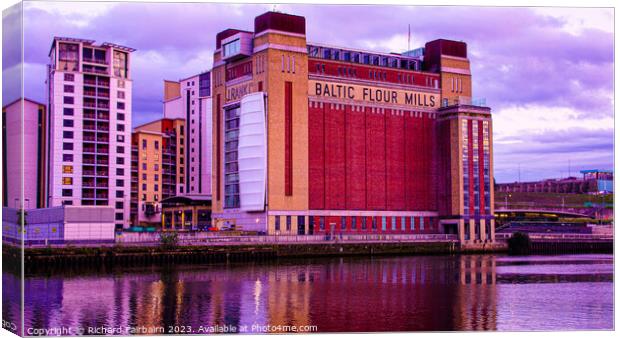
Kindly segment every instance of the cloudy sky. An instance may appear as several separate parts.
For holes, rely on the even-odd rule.
[[[569,165],[574,176],[580,169],[592,168],[613,169],[613,21],[613,9],[500,7],[433,7],[318,5],[277,5],[277,11],[306,16],[308,41],[381,51],[403,52],[407,47],[407,25],[411,25],[411,47],[417,47],[438,37],[466,41],[472,65],[474,97],[486,99],[494,114],[495,176],[498,182],[516,181],[520,175],[521,181],[567,176]],[[134,125],[158,118],[162,112],[161,102],[164,79],[177,80],[210,68],[216,33],[227,28],[253,30],[253,18],[267,10],[273,9],[273,5],[250,5],[179,3],[72,3],[26,2],[24,6],[25,96],[41,101],[45,100],[44,84],[47,56],[53,36],[67,36],[112,42],[137,48],[132,60],[134,84]],[[17,74],[19,68],[5,52],[2,57],[4,74]],[[11,86],[3,86],[3,102],[20,95]],[[12,23],[17,16],[5,11],[2,19]]]

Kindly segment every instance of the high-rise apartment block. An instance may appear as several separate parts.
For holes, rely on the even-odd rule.
[[[49,130],[47,178],[47,206],[70,205],[106,205],[115,207],[115,222],[117,229],[129,226],[131,121],[132,113],[132,88],[130,56],[135,49],[110,43],[95,45],[93,40],[55,37],[51,45],[48,78]]]
[[[132,225],[151,226],[159,226],[161,222],[161,200],[181,194],[185,185],[185,155],[184,151],[185,133],[185,119],[160,119],[135,128],[132,136],[131,161],[131,210]]]
[[[3,196],[2,201],[4,207],[23,209],[40,208],[44,206],[46,198],[45,191],[46,144],[47,122],[46,108],[44,104],[28,99],[18,99],[2,108],[2,143],[3,147],[2,151],[3,177]]]
[[[186,120],[187,134],[185,145],[185,157],[187,161],[185,166],[187,181],[185,186],[186,190],[181,194],[202,195],[211,195],[211,165],[212,157],[211,142],[212,134],[211,119],[212,111],[211,88],[211,72],[207,71],[178,81],[164,81],[164,118],[181,118]]]

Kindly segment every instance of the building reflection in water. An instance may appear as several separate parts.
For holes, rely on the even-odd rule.
[[[496,257],[488,255],[463,255],[458,258],[459,280],[459,287],[457,292],[453,315],[455,321],[454,326],[466,331],[481,330],[497,330],[497,294]]]
[[[40,328],[59,326],[106,327],[163,327],[167,330],[169,325],[190,325],[194,327],[215,325],[246,326],[249,330],[256,325],[317,325],[319,332],[343,332],[442,330],[492,330],[496,328],[495,258],[491,256],[473,256],[459,256],[345,258],[286,261],[268,264],[194,265],[118,269],[108,273],[90,273],[27,277],[26,326]],[[18,285],[5,275],[5,284],[17,289]]]

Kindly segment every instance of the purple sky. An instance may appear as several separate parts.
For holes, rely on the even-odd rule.
[[[498,182],[516,181],[520,172],[521,181],[567,176],[569,159],[573,176],[581,169],[613,169],[613,9],[559,8],[357,6],[348,5],[277,5],[277,11],[306,16],[308,41],[381,51],[403,52],[407,47],[407,25],[411,24],[412,48],[423,46],[424,42],[439,38],[467,41],[472,66],[474,97],[484,98],[494,112],[495,176]],[[134,85],[134,126],[161,116],[162,79],[177,80],[210,68],[216,33],[227,28],[253,29],[253,17],[273,8],[273,5],[252,5],[165,3],[62,3],[28,2],[24,5],[25,96],[41,101],[45,101],[44,84],[47,55],[53,36],[67,36],[112,42],[136,48],[132,61]],[[16,72],[16,63],[4,57],[3,71],[8,74]],[[13,88],[3,86],[4,101],[18,95]]]

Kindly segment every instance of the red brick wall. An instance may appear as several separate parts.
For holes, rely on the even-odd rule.
[[[321,109],[318,103],[310,103],[309,111],[309,209],[314,210],[374,210],[433,211],[437,209],[436,195],[437,175],[434,120],[426,114],[419,116],[411,116],[409,112],[394,115],[388,108],[381,112],[367,107],[354,109],[351,105],[339,105],[324,103]]]

